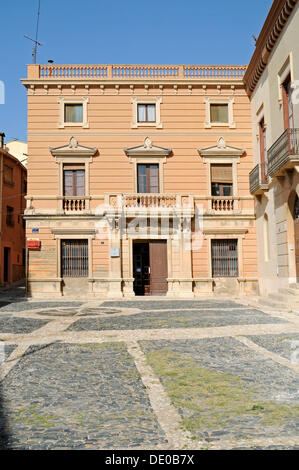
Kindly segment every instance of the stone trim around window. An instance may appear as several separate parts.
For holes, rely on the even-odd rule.
[[[211,164],[232,164],[233,188],[233,195],[235,198],[238,194],[238,187],[237,166],[240,162],[240,158],[245,152],[245,148],[237,148],[227,145],[224,138],[220,137],[218,140],[217,145],[203,149],[204,148],[198,148],[198,151],[203,160],[203,163],[207,164],[207,172],[206,174],[208,186],[208,196],[211,196]]]
[[[158,128],[162,128],[163,126],[161,121],[161,117],[160,106],[162,102],[162,97],[154,97],[150,98],[144,97],[131,97],[132,109],[132,117],[131,128],[154,127]],[[137,108],[138,104],[156,104],[156,122],[138,122],[137,113]]]
[[[219,277],[212,278],[212,240],[219,239],[237,239],[238,241],[237,245],[238,253],[238,276],[235,278],[242,278],[244,273],[243,260],[243,241],[245,237],[247,230],[243,230],[241,234],[237,232],[239,231],[232,228],[226,231],[225,230],[221,231],[221,229],[213,234],[205,234],[205,238],[208,243],[208,277],[212,279],[219,279]]]
[[[88,97],[78,98],[68,98],[60,97],[59,99],[58,97],[59,109],[59,119],[58,128],[72,127],[76,127],[89,128],[89,124],[87,116],[87,106],[89,102],[89,98]],[[83,106],[83,118],[82,122],[71,122],[69,123],[64,121],[65,111],[65,105],[67,104],[82,104]]]
[[[73,228],[75,229],[52,229],[52,232],[56,241],[56,255],[57,253],[56,262],[56,274],[57,278],[61,278],[61,241],[65,239],[78,239],[82,240],[83,239],[88,240],[88,278],[92,278],[93,272],[92,264],[93,256],[93,245],[92,241],[95,237],[95,229],[79,229]]]
[[[223,127],[236,128],[236,125],[234,121],[233,108],[234,103],[235,101],[233,97],[223,98],[225,97],[217,98],[204,98],[205,105],[206,119],[204,126],[206,128],[219,127]],[[210,115],[210,105],[213,104],[227,104],[228,106],[228,122],[220,123],[216,122],[218,123],[211,122]]]
[[[282,88],[283,84],[288,77],[289,76],[290,76],[292,89],[293,87],[294,89],[294,72],[293,59],[293,55],[291,51],[290,53],[279,71],[277,75],[278,85],[278,101],[281,106],[283,102],[282,92]]]
[[[90,165],[93,160],[93,156],[97,153],[97,148],[92,148],[80,145],[75,137],[71,137],[69,143],[63,146],[52,148],[50,146],[49,150],[59,166],[59,178],[58,195],[63,198],[63,172],[65,164],[81,165],[85,171],[85,197],[89,197],[89,175]],[[86,209],[89,209],[89,199],[86,202]]]
[[[164,174],[163,167],[167,160],[167,158],[172,152],[172,148],[166,148],[153,145],[151,138],[148,135],[144,140],[144,144],[142,145],[129,148],[124,148],[125,153],[129,157],[130,163],[133,163],[134,167],[134,192],[137,193],[137,164],[159,164],[159,190],[162,194],[164,190]]]

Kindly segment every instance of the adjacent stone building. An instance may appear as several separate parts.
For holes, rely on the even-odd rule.
[[[253,142],[255,166],[250,174],[250,191],[255,197],[255,206],[257,230],[259,285],[261,296],[269,295],[272,299],[285,300],[289,293],[294,301],[297,290],[296,283],[299,277],[299,149],[299,6],[297,0],[280,0],[273,3],[256,43],[256,48],[245,75],[244,80],[251,103]]]
[[[87,295],[91,297],[128,297],[138,295],[160,295],[190,297],[218,293],[257,293],[257,264],[254,199],[249,190],[248,175],[253,163],[250,102],[243,83],[246,66],[122,65],[29,65],[27,78],[22,80],[28,95],[28,194],[25,215],[28,241],[32,249],[28,250],[28,280],[29,296]]]

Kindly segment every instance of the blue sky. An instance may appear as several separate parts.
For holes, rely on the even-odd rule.
[[[39,48],[37,63],[47,63],[48,59],[53,59],[56,64],[76,63],[167,64],[247,64],[254,50],[252,35],[258,36],[273,0],[252,0],[248,2],[237,0],[147,0],[112,0],[108,1],[96,0],[41,0],[41,11],[39,31],[39,39],[44,45]],[[35,30],[38,0],[12,0],[2,2],[1,11],[0,80],[5,83],[5,104],[0,104],[0,131],[6,132],[6,141],[15,138],[26,140],[26,92],[18,79],[26,77],[26,64],[32,61],[32,43],[24,38],[24,34],[35,37]]]

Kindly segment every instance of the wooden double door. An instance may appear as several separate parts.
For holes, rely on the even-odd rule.
[[[167,279],[168,275],[167,260],[167,240],[151,240],[149,241],[135,241],[133,245],[133,266],[134,288],[135,295],[165,295],[167,291]]]

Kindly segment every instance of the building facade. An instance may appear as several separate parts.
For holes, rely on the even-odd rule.
[[[299,203],[298,199],[299,191],[299,67],[299,6],[297,0],[280,0],[273,3],[256,43],[256,48],[245,75],[244,80],[251,103],[254,154],[255,166],[250,174],[250,191],[255,197],[255,206],[257,230],[258,252],[259,286],[261,295],[277,296],[278,301],[281,294],[290,292],[289,288],[299,279]]]
[[[14,157],[7,152],[3,145],[4,135],[2,134],[0,149],[0,267],[0,285],[5,286],[21,280],[25,278],[25,223],[23,219],[23,215],[26,203],[25,201],[27,173],[26,168]]]
[[[137,295],[164,295],[176,297],[189,297],[219,293],[257,293],[257,264],[254,199],[249,190],[248,174],[253,165],[250,102],[244,87],[243,78],[246,66],[189,66],[53,65],[44,65],[29,65],[27,78],[22,80],[28,95],[28,191],[25,215],[28,244],[34,249],[28,249],[28,293],[32,296],[86,295],[90,297],[131,297]]]

